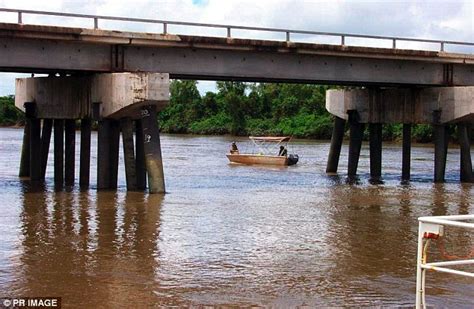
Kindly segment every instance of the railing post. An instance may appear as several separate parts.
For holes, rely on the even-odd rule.
[[[426,307],[425,298],[425,292],[424,279],[425,271],[422,267],[423,263],[424,265],[423,258],[423,233],[424,231],[423,226],[424,222],[418,221],[418,243],[416,263],[416,280],[415,309],[422,309]]]
[[[231,38],[231,28],[229,27],[227,27],[227,38]]]
[[[440,42],[440,51],[444,51],[444,42]]]
[[[290,42],[290,33],[288,30],[286,33],[286,41],[289,42]]]
[[[341,35],[341,45],[344,46],[345,44],[345,36],[343,35]]]
[[[167,23],[163,23],[163,34],[166,35],[167,33]]]
[[[396,39],[393,39],[392,42],[392,48],[395,49],[396,49]]]
[[[96,16],[94,19],[94,29],[98,29],[98,19]]]
[[[18,24],[22,24],[22,12],[18,12]]]

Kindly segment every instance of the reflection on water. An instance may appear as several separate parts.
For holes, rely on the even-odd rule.
[[[450,149],[447,184],[432,184],[432,152],[430,148],[414,147],[413,171],[415,181],[400,185],[400,148],[389,144],[384,150],[384,176],[381,183],[375,185],[369,180],[367,156],[361,161],[359,178],[349,180],[343,175],[325,176],[324,171],[328,144],[302,140],[293,147],[301,159],[297,166],[279,169],[229,165],[224,155],[231,140],[225,137],[186,137],[165,135],[162,140],[166,179],[169,192],[166,196],[126,192],[122,169],[118,191],[96,192],[94,188],[88,191],[55,192],[50,165],[45,186],[33,187],[16,179],[22,131],[2,129],[0,154],[5,160],[0,162],[2,209],[0,216],[0,296],[61,296],[64,304],[78,307],[176,305],[202,304],[288,306],[411,306],[414,302],[417,216],[473,213],[473,185],[457,183],[457,151]],[[439,307],[473,307],[474,301],[473,280],[431,273],[428,277],[428,302]],[[462,231],[452,231],[450,240],[459,248],[472,246],[472,236]],[[341,170],[345,170],[345,159],[342,155]],[[433,248],[433,257],[440,257]]]

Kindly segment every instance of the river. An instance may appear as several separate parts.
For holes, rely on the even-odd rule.
[[[349,183],[344,175],[328,176],[324,173],[329,145],[327,141],[297,140],[289,150],[300,154],[300,162],[295,166],[280,168],[229,165],[225,154],[234,138],[227,136],[196,136],[162,135],[162,146],[167,192],[165,196],[126,191],[122,156],[118,191],[97,192],[95,188],[97,147],[94,134],[92,146],[91,190],[81,191],[76,187],[56,193],[54,189],[51,151],[45,183],[41,189],[17,178],[22,137],[21,129],[0,129],[0,297],[23,297],[58,296],[66,307],[147,307],[157,305],[219,305],[292,307],[306,305],[312,307],[345,306],[413,306],[415,297],[417,216],[473,213],[473,185],[458,183],[458,148],[449,148],[446,184],[433,184],[433,148],[429,145],[412,145],[412,182],[401,185],[401,147],[397,144],[385,143],[383,153],[383,184],[371,184],[368,175],[368,147],[363,146],[358,179]],[[427,302],[437,307],[474,308],[473,279],[433,273],[427,275]],[[453,229],[448,238],[453,245],[450,249],[461,253],[471,250],[474,238],[465,232]],[[343,145],[339,171],[345,172],[347,165],[347,145]],[[242,151],[247,141],[239,137],[237,142]],[[439,257],[435,247],[431,250],[433,257]]]

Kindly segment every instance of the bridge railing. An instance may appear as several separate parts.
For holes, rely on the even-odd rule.
[[[163,25],[163,34],[168,34],[168,25],[173,25],[195,27],[202,27],[218,29],[225,29],[227,34],[227,38],[232,38],[232,34],[233,30],[241,30],[265,32],[280,33],[284,35],[287,42],[292,42],[291,35],[315,35],[320,36],[335,37],[340,39],[340,45],[345,47],[347,38],[372,39],[392,42],[392,49],[397,49],[397,42],[409,42],[439,44],[439,51],[444,51],[446,45],[452,45],[469,46],[474,47],[474,42],[449,41],[445,40],[422,39],[402,37],[367,35],[347,33],[327,32],[300,30],[276,28],[257,27],[202,23],[160,20],[156,19],[134,18],[110,16],[54,12],[16,9],[0,8],[0,12],[5,12],[17,14],[19,24],[23,24],[23,16],[27,14],[49,16],[78,18],[89,19],[93,22],[94,29],[99,29],[99,20],[110,21],[119,21],[158,24]]]

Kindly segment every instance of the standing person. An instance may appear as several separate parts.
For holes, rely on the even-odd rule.
[[[287,156],[287,150],[284,146],[280,146],[279,154],[277,155],[282,156]]]

